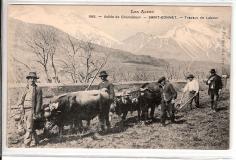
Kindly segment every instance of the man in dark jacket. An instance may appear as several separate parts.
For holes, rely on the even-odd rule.
[[[27,82],[28,83],[22,95],[19,100],[18,105],[23,112],[24,114],[25,131],[24,140],[25,147],[27,147],[34,146],[38,144],[38,140],[36,132],[34,126],[34,121],[40,118],[40,112],[42,104],[42,90],[36,85],[36,81],[38,78],[36,74],[36,72],[30,72],[28,76],[26,76]]]
[[[175,100],[177,97],[177,93],[174,88],[172,84],[168,82],[167,82],[165,77],[161,77],[158,81],[159,84],[160,82],[160,86],[162,89],[162,95],[161,112],[161,122],[163,126],[165,126],[165,122],[167,117],[167,112],[169,113],[171,121],[173,124],[175,121],[174,108]]]
[[[218,74],[217,76],[215,69],[211,69],[210,71],[210,75],[211,74],[206,83],[209,86],[208,93],[211,99],[211,109],[215,110],[216,112],[217,108],[217,104],[219,99],[219,94],[221,93],[222,87],[222,85],[223,87],[221,78]]]
[[[101,121],[102,121],[100,125],[101,125],[102,130],[105,130],[105,124],[104,119],[105,119],[107,127],[110,128],[109,116],[110,106],[114,99],[115,95],[114,89],[114,85],[107,80],[108,75],[106,71],[101,71],[99,77],[101,78],[102,82],[98,84],[98,89],[106,88],[108,91],[110,102],[108,102],[108,104],[103,105],[105,106],[100,106],[101,108],[100,107],[100,112],[99,117]],[[104,116],[106,117],[101,117]]]

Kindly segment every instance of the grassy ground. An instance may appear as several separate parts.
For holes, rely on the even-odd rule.
[[[155,113],[157,121],[148,125],[136,122],[136,117],[137,113],[129,114],[125,126],[121,129],[118,124],[119,118],[115,115],[112,120],[112,130],[105,135],[102,135],[100,140],[94,140],[90,134],[79,135],[73,134],[66,134],[60,143],[56,137],[49,139],[42,139],[39,147],[53,147],[88,148],[142,148],[165,149],[229,149],[229,91],[225,90],[222,95],[219,104],[219,112],[213,112],[209,106],[209,98],[206,91],[202,91],[200,97],[201,108],[194,108],[192,111],[187,108],[183,111],[176,114],[178,124],[169,124],[165,127],[162,127],[159,122],[160,108],[157,108]],[[9,147],[22,147],[22,142],[15,144],[9,144]],[[97,125],[97,119],[94,119],[92,123],[92,128],[95,129]],[[9,130],[10,137],[14,137],[14,131],[13,128]]]

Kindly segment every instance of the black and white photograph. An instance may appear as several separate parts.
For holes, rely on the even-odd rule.
[[[231,6],[210,6],[134,5],[68,5],[38,4],[25,5],[9,4],[7,10],[7,87],[7,106],[2,106],[6,111],[5,140],[7,148],[67,148],[120,149],[183,149],[206,150],[228,150],[230,146],[230,108],[231,24]]]

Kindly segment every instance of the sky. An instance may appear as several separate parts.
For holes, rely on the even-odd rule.
[[[63,5],[9,5],[8,9],[8,13],[9,17],[32,23],[43,24],[51,25],[69,33],[74,34],[79,31],[85,33],[96,32],[107,37],[116,41],[121,41],[132,35],[136,34],[138,32],[142,32],[150,34],[156,34],[160,35],[164,34],[169,30],[174,27],[193,21],[197,23],[219,24],[223,24],[227,27],[229,27],[231,23],[231,7],[192,7],[170,6],[81,6],[71,5],[67,6]],[[155,19],[149,20],[148,18],[136,19],[126,19],[104,18],[88,18],[90,14],[91,15],[102,16],[106,15],[121,16],[121,15],[130,16],[141,16],[145,17],[152,16],[199,16],[210,16],[219,17],[215,20],[191,20],[185,19],[169,20],[165,19],[159,20]],[[148,11],[152,11],[154,13],[131,13],[131,10],[140,12],[142,10]]]

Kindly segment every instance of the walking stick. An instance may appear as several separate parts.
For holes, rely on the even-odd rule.
[[[104,65],[104,62],[97,71],[89,85],[85,90],[88,90],[91,86],[95,79],[97,75],[100,71]]]

